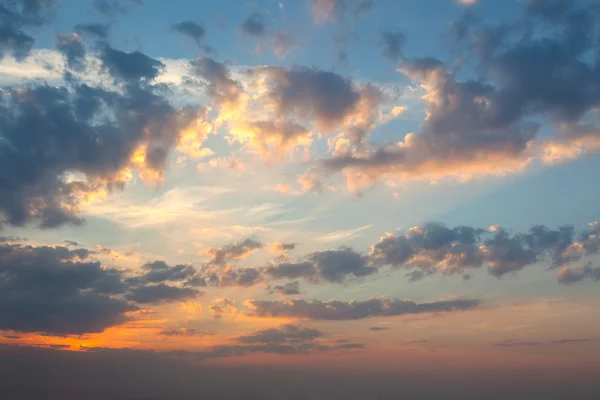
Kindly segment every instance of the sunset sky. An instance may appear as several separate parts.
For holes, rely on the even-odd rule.
[[[70,398],[157,399],[203,398],[220,399],[360,399],[437,398],[592,399],[600,398],[600,192],[600,3],[589,0],[204,0],[0,0],[0,399]]]

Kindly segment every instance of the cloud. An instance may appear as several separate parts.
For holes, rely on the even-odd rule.
[[[162,283],[158,283],[160,284],[135,287],[131,289],[125,294],[124,298],[141,304],[156,304],[167,303],[192,299],[204,294],[203,292],[192,288],[172,286]]]
[[[248,238],[240,242],[236,242],[220,248],[212,248],[206,249],[203,253],[213,258],[207,264],[222,266],[233,260],[243,259],[258,249],[262,248],[264,245],[250,238]]]
[[[212,301],[212,303],[209,307],[209,309],[213,315],[214,319],[221,319],[223,315],[227,313],[231,313],[235,316],[237,314],[237,310],[235,307],[235,301],[231,299],[225,298],[219,298]]]
[[[228,66],[209,58],[204,57],[192,62],[192,76],[188,79],[206,90],[218,110],[217,125],[228,124],[228,140],[246,145],[248,149],[269,161],[281,161],[298,147],[307,148],[312,142],[314,133],[332,133],[344,129],[347,136],[356,143],[362,142],[379,117],[378,106],[383,100],[383,92],[371,85],[359,85],[344,77],[332,72],[298,66],[289,68],[267,66],[247,69],[240,73],[239,79],[234,77]]]
[[[403,55],[403,47],[406,41],[406,37],[403,33],[397,32],[384,32],[381,37],[381,41],[384,48],[384,56],[395,62],[400,60]]]
[[[297,295],[301,294],[299,281],[294,281],[292,282],[288,282],[282,285],[277,285],[268,287],[269,292],[273,294],[273,293],[278,294],[282,296]]]
[[[373,226],[370,224],[355,229],[335,231],[320,237],[316,240],[327,242],[332,242],[350,238],[356,236],[360,232],[368,229]]]
[[[23,31],[23,28],[30,27],[38,27],[48,22],[57,4],[52,0],[31,0],[29,1],[16,1],[6,2],[0,6],[0,60],[7,55],[11,55],[18,61],[23,61],[30,53],[34,45],[35,39]]]
[[[338,21],[348,15],[356,16],[368,12],[373,6],[375,0],[312,0],[312,11],[313,19],[316,24],[323,24],[328,21]]]
[[[195,41],[195,42],[200,49],[201,50],[207,53],[210,53],[214,51],[213,47],[207,45],[203,45],[202,42],[206,34],[204,26],[198,23],[189,20],[178,23],[176,23],[171,26],[171,30],[189,38]]]
[[[479,301],[470,299],[441,301],[426,303],[416,303],[410,300],[386,299],[372,298],[368,300],[344,302],[334,300],[325,302],[314,300],[310,301],[300,300],[285,300],[279,301],[257,300],[250,300],[245,303],[251,310],[250,315],[258,317],[284,317],[314,320],[354,320],[375,317],[387,317],[405,315],[456,311],[474,309],[479,305]]]
[[[271,328],[257,331],[250,335],[243,335],[233,339],[241,343],[250,344],[260,343],[264,344],[301,343],[315,340],[324,336],[322,332],[318,330],[309,328],[300,325],[286,324],[275,328]]]
[[[377,326],[369,328],[369,330],[374,331],[383,331],[390,330],[390,328],[386,327],[378,327]]]
[[[234,268],[230,266],[226,266],[225,268],[216,272],[210,272],[207,277],[208,282],[216,286],[223,287],[239,286],[244,287],[250,287],[262,282],[263,278],[260,270],[256,268]]]
[[[115,190],[123,188],[126,182],[132,179],[132,169],[137,170],[141,178],[156,182],[162,179],[169,151],[178,145],[182,132],[202,114],[203,110],[195,108],[175,109],[163,95],[165,87],[150,82],[161,72],[165,64],[138,52],[128,53],[105,46],[100,56],[104,71],[124,86],[117,90],[87,85],[74,78],[65,80],[65,86],[31,85],[26,88],[7,88],[0,92],[0,113],[4,116],[0,132],[0,211],[2,222],[19,226],[34,222],[45,228],[52,228],[66,223],[81,224],[82,220],[78,215],[82,206]]]
[[[328,351],[341,350],[348,350],[363,349],[365,346],[359,343],[342,343],[344,344],[331,343],[323,340],[324,335],[321,331],[300,325],[290,324],[286,324],[277,327],[259,330],[251,334],[238,336],[231,340],[236,344],[228,345],[219,345],[204,351],[186,353],[196,360],[201,360],[215,358],[237,356],[242,356],[253,353],[265,353],[287,355],[317,353]]]
[[[336,282],[343,282],[348,276],[361,277],[367,276],[375,273],[377,269],[369,265],[368,258],[361,255],[350,248],[342,248],[338,250],[329,250],[314,252],[307,257],[314,263],[321,277],[327,281]]]
[[[254,13],[242,22],[241,28],[242,32],[250,36],[259,37],[263,37],[266,33],[266,24],[263,17],[260,13]]]
[[[317,274],[317,270],[315,266],[312,262],[285,262],[269,266],[265,268],[265,274],[274,279],[282,279],[287,278],[292,279],[301,277],[309,280],[314,279]]]
[[[426,115],[419,132],[406,134],[403,140],[366,151],[353,149],[321,162],[327,170],[345,172],[350,190],[358,190],[384,177],[435,180],[448,177],[466,180],[485,175],[501,175],[520,171],[532,163],[560,162],[597,149],[597,136],[589,128],[584,136],[576,135],[577,126],[587,113],[600,105],[600,87],[596,80],[597,61],[581,56],[598,44],[593,32],[599,27],[593,9],[576,2],[562,2],[560,7],[552,7],[553,2],[535,1],[529,3],[524,17],[540,35],[529,35],[521,30],[519,24],[505,24],[501,26],[488,26],[473,18],[463,23],[459,32],[455,32],[457,46],[461,49],[460,58],[475,61],[479,79],[460,79],[451,68],[435,57],[411,58],[402,54],[402,36],[384,34],[384,54],[395,61],[401,60],[399,71],[423,89]],[[539,116],[552,118],[556,129],[550,137],[540,137]]]
[[[84,58],[86,54],[85,46],[76,33],[65,34],[57,36],[56,41],[56,48],[66,57],[68,67],[75,70],[81,70],[84,66]]]
[[[21,332],[43,332],[47,334],[78,334],[100,332],[109,327],[119,325],[128,320],[127,313],[138,308],[123,300],[111,297],[111,295],[123,293],[126,287],[121,280],[122,273],[116,269],[106,268],[96,261],[87,261],[90,253],[84,249],[69,250],[67,247],[27,246],[16,244],[0,244],[0,329]]]
[[[183,21],[183,22],[173,24],[171,27],[173,31],[189,37],[199,43],[204,37],[206,33],[205,28],[201,25],[195,22],[191,21]]]
[[[200,332],[193,328],[178,328],[174,329],[166,329],[159,332],[159,335],[163,336],[172,337],[179,337],[200,336],[204,336],[204,332]]]
[[[196,275],[196,270],[190,265],[179,264],[179,265],[170,266],[163,261],[153,261],[153,262],[142,265],[142,270],[147,272],[140,275],[128,279],[127,281],[132,284],[164,283],[167,282],[178,282],[190,280]]]
[[[571,284],[575,283],[580,282],[587,279],[596,281],[600,281],[600,267],[592,267],[591,264],[585,266],[576,268],[572,267],[565,267],[561,268],[558,272],[558,279],[560,283],[565,284]]]
[[[287,251],[295,249],[296,245],[296,243],[273,242],[270,246],[269,249],[273,254],[277,254],[286,253]]]
[[[108,69],[112,76],[127,81],[136,81],[144,79],[153,80],[161,73],[165,66],[162,62],[146,55],[138,51],[126,52],[112,48],[108,46],[104,50],[100,57],[104,67]]]
[[[586,255],[595,254],[600,250],[600,242],[596,238],[596,225],[592,225],[592,229],[581,232],[581,241],[575,241],[573,227],[565,226],[552,230],[542,225],[535,225],[526,233],[511,234],[501,227],[493,226],[486,230],[479,228],[464,226],[450,228],[438,223],[428,223],[421,226],[410,228],[406,234],[385,234],[376,245],[372,246],[369,256],[376,265],[389,265],[395,268],[415,268],[407,274],[415,281],[435,273],[452,274],[463,274],[469,269],[487,265],[490,274],[497,277],[517,271],[541,261],[548,260],[554,267],[578,260]]]
[[[272,42],[271,47],[274,54],[280,59],[286,59],[287,55],[298,47],[291,33],[286,31],[282,31],[272,34],[271,39]]]

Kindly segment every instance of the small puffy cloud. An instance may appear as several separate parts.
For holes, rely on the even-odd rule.
[[[266,33],[267,29],[266,28],[266,24],[263,17],[260,13],[253,13],[242,23],[241,27],[241,31],[245,34],[256,37],[263,37]]]
[[[270,252],[274,254],[278,254],[285,253],[296,248],[296,243],[295,243],[273,242],[269,247]]]
[[[178,264],[180,265],[169,266],[165,261],[154,261],[141,266],[143,274],[128,279],[128,282],[134,284],[142,284],[189,281],[193,279],[196,275],[196,270],[190,265]]]
[[[201,25],[195,22],[191,21],[184,21],[182,22],[173,24],[171,27],[172,31],[179,33],[192,39],[199,43],[202,40],[206,33],[205,28]]]
[[[395,62],[399,61],[403,55],[403,47],[406,41],[406,37],[403,33],[397,32],[384,32],[382,34],[381,41],[384,48],[384,56]]]
[[[127,81],[131,80],[135,81],[143,79],[152,80],[156,78],[165,67],[163,63],[138,51],[130,52],[126,52],[107,46],[101,55],[101,59],[105,68],[107,68],[114,77]]]
[[[292,282],[288,282],[282,285],[276,285],[268,287],[269,292],[273,294],[278,294],[282,296],[298,295],[301,294],[300,288],[300,284],[297,280]]]
[[[210,273],[208,276],[208,281],[216,286],[223,287],[239,286],[242,287],[250,287],[260,283],[264,280],[260,269],[254,268],[236,268],[228,265],[223,269],[215,273]]]
[[[248,238],[240,242],[236,242],[220,248],[210,248],[203,251],[203,253],[213,258],[207,263],[210,265],[215,265],[222,266],[233,260],[243,259],[256,250],[262,248],[264,245],[250,238]]]
[[[336,250],[328,250],[316,252],[308,256],[310,260],[314,263],[316,268],[323,279],[333,282],[341,282],[350,276],[357,277],[364,277],[374,273],[378,270],[369,264],[369,259],[349,248],[343,248]]]
[[[237,314],[237,310],[235,306],[235,301],[231,299],[225,298],[219,298],[212,301],[212,303],[209,307],[209,309],[213,315],[214,319],[221,319],[225,313],[230,313],[235,316]]]
[[[250,300],[245,303],[251,310],[250,315],[261,317],[284,317],[314,320],[354,320],[375,317],[386,317],[415,314],[447,312],[474,309],[479,305],[480,301],[469,299],[439,301],[427,303],[417,303],[411,300],[383,299],[372,298],[368,300],[344,302],[336,301],[330,301],[324,302],[316,300],[309,301],[301,300],[285,300],[279,301],[257,300]]]
[[[594,267],[590,265],[579,267],[565,267],[561,268],[558,272],[558,279],[560,283],[565,284],[571,284],[587,280],[600,281],[600,267]]]

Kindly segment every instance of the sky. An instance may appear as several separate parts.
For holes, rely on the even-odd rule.
[[[106,399],[341,399],[360,400],[461,398],[466,399],[597,399],[600,394],[600,234],[597,175],[600,159],[600,6],[592,0],[255,0],[192,1],[132,0],[0,0],[0,399]]]

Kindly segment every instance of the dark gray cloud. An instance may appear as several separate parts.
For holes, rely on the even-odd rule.
[[[406,41],[406,37],[403,33],[397,32],[383,32],[381,38],[382,44],[384,48],[384,56],[395,62],[401,60],[403,53],[403,47]]]
[[[263,17],[260,13],[253,13],[242,23],[241,28],[242,32],[245,34],[256,37],[263,37],[266,33],[266,23]]]
[[[202,78],[209,94],[218,104],[228,103],[236,104],[243,91],[240,83],[233,79],[228,66],[209,57],[200,57],[190,63],[194,77]]]
[[[29,240],[25,237],[11,236],[0,236],[0,242],[16,242],[25,241]]]
[[[200,46],[202,40],[206,34],[206,31],[204,27],[198,23],[191,21],[183,21],[183,22],[173,24],[170,29],[173,31],[179,33],[192,39]]]
[[[249,335],[243,335],[236,338],[235,340],[241,343],[250,344],[262,343],[267,344],[298,343],[310,341],[320,338],[324,335],[321,331],[309,328],[300,325],[286,324],[278,327],[261,330]]]
[[[208,281],[221,287],[237,286],[248,287],[253,286],[263,281],[263,277],[260,270],[256,268],[230,268],[208,276]]]
[[[104,50],[100,57],[104,65],[114,77],[128,81],[138,81],[142,79],[152,80],[156,78],[166,66],[161,62],[138,51],[130,52],[126,52],[107,46]]]
[[[66,59],[68,67],[77,71],[83,69],[84,65],[84,58],[86,54],[86,50],[84,44],[76,33],[65,34],[57,36],[56,41],[56,48],[62,53]]]
[[[286,262],[266,267],[265,272],[267,275],[274,279],[282,279],[287,278],[291,279],[300,278],[304,278],[310,280],[315,278],[318,272],[315,266],[312,262]]]
[[[341,282],[350,276],[357,277],[363,277],[377,272],[377,269],[369,264],[369,259],[349,248],[342,248],[338,250],[330,250],[315,252],[308,256],[314,263],[321,277],[327,281],[336,282]]]
[[[0,61],[5,55],[10,54],[18,61],[22,61],[28,56],[32,49],[35,41],[34,38],[25,33],[23,29],[29,27],[38,27],[49,21],[56,4],[53,0],[14,0],[12,1],[3,1],[0,5]]]
[[[158,283],[160,284],[136,287],[129,290],[129,292],[125,294],[124,298],[141,304],[159,304],[187,300],[195,298],[203,294],[200,290],[187,287],[180,287],[167,285],[163,283]]]
[[[0,329],[24,332],[43,332],[49,334],[78,334],[100,332],[109,327],[121,324],[127,321],[126,313],[138,309],[134,305],[110,296],[125,291],[126,287],[121,281],[122,273],[116,269],[103,268],[99,262],[87,260],[89,253],[86,249],[69,250],[65,247],[38,247],[13,244],[2,244],[0,248]]]
[[[64,240],[63,242],[68,246],[79,247],[80,245],[79,243],[71,240]]]
[[[275,67],[267,67],[254,71],[265,73],[270,77],[271,84],[270,89],[266,96],[275,104],[280,115],[295,115],[299,118],[309,118],[314,120],[320,130],[328,131],[334,129],[342,123],[345,117],[353,112],[360,98],[360,93],[353,85],[351,81],[333,72],[325,71],[303,67],[297,67],[290,69],[286,69]]]
[[[563,284],[571,284],[583,281],[588,280],[600,281],[600,267],[592,267],[590,263],[589,265],[584,266],[580,267],[565,267],[558,271],[558,276],[559,282]]]
[[[387,235],[381,238],[372,248],[369,256],[376,265],[389,265],[393,267],[414,269],[407,274],[413,282],[437,273],[450,274],[461,274],[469,280],[468,269],[487,266],[490,274],[498,277],[521,270],[525,267],[540,262],[549,262],[552,267],[562,266],[600,251],[600,242],[597,235],[597,225],[593,224],[579,235],[580,239],[576,240],[573,226],[563,226],[554,231],[543,225],[535,225],[528,232],[512,234],[497,225],[487,230],[465,226],[450,228],[438,223],[427,223],[420,227],[411,228],[406,234]]]
[[[278,294],[283,296],[296,295],[301,294],[300,288],[300,284],[297,280],[292,282],[288,282],[282,285],[277,285],[268,287],[269,292]]]
[[[480,301],[468,299],[442,301],[426,303],[416,303],[410,300],[382,299],[373,298],[363,301],[352,301],[348,302],[332,301],[323,302],[316,300],[309,301],[301,300],[271,301],[251,300],[247,303],[252,310],[250,314],[259,317],[285,317],[315,320],[354,320],[375,317],[384,317],[428,313],[447,312],[474,309],[479,305]]]
[[[252,239],[248,238],[240,242],[236,242],[225,246],[221,248],[211,248],[206,251],[207,255],[212,256],[212,258],[208,263],[210,265],[215,265],[222,266],[233,260],[245,257],[254,251],[263,247],[264,245]]]
[[[163,261],[156,261],[142,265],[142,270],[146,272],[138,276],[130,278],[127,281],[132,284],[162,283],[167,282],[175,282],[188,281],[196,276],[196,270],[190,265],[179,264],[179,265],[170,266]]]

